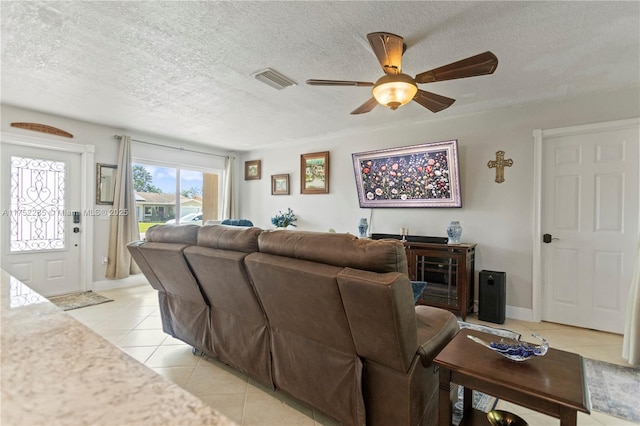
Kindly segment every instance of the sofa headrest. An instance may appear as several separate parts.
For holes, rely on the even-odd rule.
[[[146,230],[145,239],[149,242],[170,243],[196,245],[198,231],[201,227],[195,224],[179,225],[165,224],[163,225],[155,225]]]
[[[259,252],[317,262],[342,267],[347,267],[378,272],[395,272],[408,273],[407,262],[404,246],[400,241],[392,240],[377,240],[359,239],[352,234],[314,232],[285,230],[277,230],[273,231],[263,231],[258,238]]]
[[[258,250],[258,236],[263,230],[256,227],[244,227],[220,225],[202,226],[198,231],[197,242],[198,246],[250,253]]]

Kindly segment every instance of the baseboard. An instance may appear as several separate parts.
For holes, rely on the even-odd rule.
[[[532,309],[510,306],[506,305],[505,316],[507,318],[525,321],[533,322],[533,313]],[[478,314],[478,300],[475,300],[474,305],[474,313]]]
[[[506,310],[505,314],[507,318],[531,322],[533,322],[533,313],[532,309],[510,306],[506,306]]]
[[[114,289],[131,287],[139,285],[148,284],[146,277],[142,274],[136,274],[123,279],[111,280],[107,280],[97,281],[93,282],[93,291],[99,291],[110,290]]]

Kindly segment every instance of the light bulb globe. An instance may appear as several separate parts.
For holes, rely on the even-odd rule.
[[[405,74],[399,74],[395,75],[386,75],[377,80],[373,87],[372,92],[374,97],[380,104],[388,107],[393,110],[411,101],[417,93],[418,89],[414,79]]]

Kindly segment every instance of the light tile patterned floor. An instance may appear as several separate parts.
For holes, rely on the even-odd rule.
[[[240,425],[282,426],[287,425],[336,425],[333,420],[297,401],[265,388],[245,375],[210,358],[195,357],[189,346],[163,332],[160,317],[156,292],[148,284],[121,289],[99,292],[105,296],[114,299],[114,302],[73,310],[68,313],[125,351],[140,362],[192,393]],[[579,353],[586,357],[626,365],[625,360],[620,356],[623,336],[549,323],[533,323],[508,319],[504,325],[485,323],[469,316],[467,321],[518,331],[525,338],[535,331],[547,338],[552,347]],[[560,425],[558,420],[500,400],[497,408],[519,414],[532,426]],[[578,425],[622,426],[635,424],[594,411],[591,415],[578,414]]]

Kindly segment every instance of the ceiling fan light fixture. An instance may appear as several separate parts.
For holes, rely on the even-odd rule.
[[[405,74],[399,74],[395,75],[386,75],[380,78],[375,84],[372,90],[373,95],[380,104],[388,107],[393,110],[411,101],[417,93],[418,89],[414,79]]]

